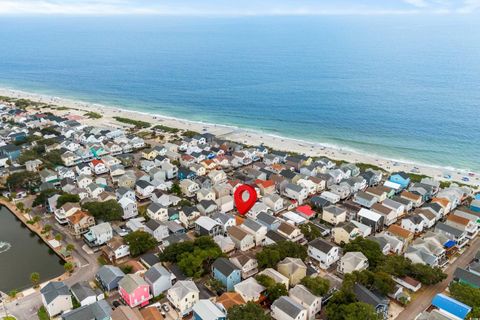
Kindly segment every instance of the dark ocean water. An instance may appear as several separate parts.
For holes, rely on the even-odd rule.
[[[480,142],[480,18],[472,16],[292,17],[206,18],[169,17],[4,17],[0,18],[0,86],[117,106],[128,109],[260,130],[279,135],[340,146],[391,158],[459,168],[480,170],[478,153]]]

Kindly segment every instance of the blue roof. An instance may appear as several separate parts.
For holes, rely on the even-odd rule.
[[[456,245],[456,241],[452,240],[447,241],[445,244],[444,242],[444,247],[448,249]]]
[[[462,319],[465,319],[467,315],[472,309],[472,308],[454,299],[443,294],[437,294],[432,301],[432,305]]]
[[[475,199],[480,200],[480,193],[475,195]]]

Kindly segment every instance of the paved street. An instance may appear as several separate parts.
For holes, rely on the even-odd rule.
[[[397,319],[401,320],[406,319],[413,319],[427,308],[429,307],[434,296],[438,293],[442,292],[446,289],[453,278],[453,273],[457,267],[464,267],[468,265],[472,260],[479,249],[480,239],[479,237],[470,243],[470,247],[458,257],[453,264],[449,265],[444,272],[448,275],[447,279],[442,282],[432,286],[426,288],[419,297],[407,306],[404,311],[400,313]]]

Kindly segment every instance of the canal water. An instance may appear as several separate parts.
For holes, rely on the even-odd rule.
[[[63,262],[36,234],[32,232],[6,207],[0,205],[0,291],[7,293],[14,289],[21,291],[32,286],[29,275],[33,272],[38,272],[40,275],[41,282],[51,279],[60,275],[64,272]]]

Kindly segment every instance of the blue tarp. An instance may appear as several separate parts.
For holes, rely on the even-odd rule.
[[[448,249],[456,245],[456,241],[452,240],[447,241],[444,245],[444,247]]]
[[[432,305],[453,315],[462,319],[465,319],[468,314],[472,309],[472,308],[454,299],[443,294],[437,294],[432,301]]]
[[[475,199],[480,200],[480,193],[475,195]]]

